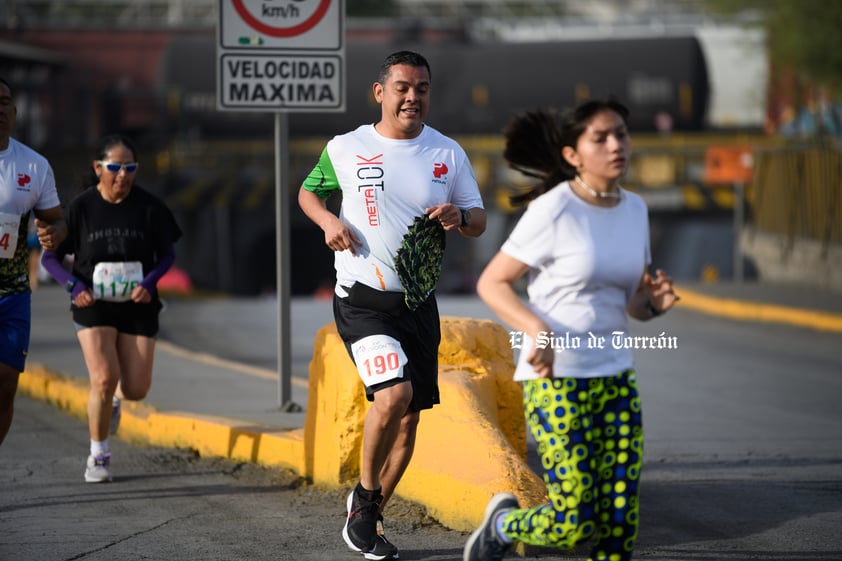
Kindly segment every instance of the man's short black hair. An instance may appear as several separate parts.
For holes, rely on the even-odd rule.
[[[386,81],[391,71],[391,67],[395,65],[406,65],[414,67],[426,67],[431,80],[432,77],[429,63],[421,54],[411,51],[404,50],[393,53],[386,58],[381,66],[380,72],[378,78],[380,84],[385,86]]]

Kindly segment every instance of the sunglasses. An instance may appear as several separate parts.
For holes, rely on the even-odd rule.
[[[110,162],[100,161],[98,163],[103,166],[104,166],[106,170],[112,173],[118,173],[124,169],[128,173],[134,173],[137,169],[139,164],[135,162],[136,163],[131,163],[123,164]]]

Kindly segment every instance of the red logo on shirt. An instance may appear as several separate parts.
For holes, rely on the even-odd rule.
[[[448,173],[448,169],[445,163],[434,163],[434,169],[433,174],[435,178],[439,179],[440,178]]]
[[[31,178],[27,174],[21,173],[18,174],[17,182],[20,187],[24,187],[25,186],[31,182]]]

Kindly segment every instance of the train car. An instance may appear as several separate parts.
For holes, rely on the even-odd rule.
[[[68,63],[68,58],[62,54],[45,49],[12,42],[0,41],[0,76],[9,82],[14,91],[16,104],[19,108],[14,134],[19,140],[39,149],[49,140],[52,128],[49,104],[44,93]]]
[[[381,62],[390,52],[406,48],[424,53],[432,68],[433,100],[427,122],[447,134],[464,138],[497,136],[515,112],[537,108],[568,106],[585,97],[614,95],[630,106],[632,130],[651,131],[665,124],[674,131],[698,131],[704,129],[709,90],[705,62],[699,43],[694,37],[650,38],[504,44],[449,42],[404,45],[358,41],[346,45],[346,111],[341,113],[289,113],[288,118],[290,139],[314,138],[319,149],[326,138],[378,119],[380,112],[370,93]],[[183,240],[193,248],[186,264],[198,286],[214,286],[228,292],[253,294],[273,288],[274,264],[261,258],[274,244],[274,218],[268,200],[254,208],[245,206],[261,188],[264,198],[271,193],[272,152],[252,149],[252,140],[271,141],[274,119],[265,112],[216,111],[216,48],[212,38],[175,36],[162,53],[159,68],[159,95],[164,97],[170,136],[190,139],[201,160],[186,161],[171,169],[167,189],[188,230],[198,238]],[[332,255],[325,249],[321,233],[298,211],[292,187],[289,202],[291,209],[292,263],[299,263],[292,287],[293,293],[305,293],[332,282]],[[446,259],[440,288],[444,291],[463,291],[472,288],[480,257],[471,253],[477,249],[454,238],[456,261]],[[303,157],[292,154],[288,163],[293,183],[309,171],[317,157],[317,152]],[[228,250],[198,240],[227,239]],[[237,231],[236,237],[226,238],[224,231]],[[262,169],[262,178],[248,177]],[[480,185],[490,189],[488,178]],[[201,163],[213,161],[212,169]]]
[[[515,112],[542,107],[566,107],[586,97],[613,95],[631,107],[631,129],[639,131],[669,130],[678,131],[699,131],[705,127],[709,95],[708,72],[700,44],[695,36],[558,41],[529,43],[461,43],[447,42],[410,45],[352,42],[346,46],[346,111],[342,113],[289,113],[289,129],[291,137],[323,137],[354,128],[361,123],[378,119],[379,113],[370,93],[380,62],[392,51],[406,48],[423,53],[432,67],[434,101],[427,122],[451,135],[497,135]],[[216,111],[216,63],[214,42],[208,38],[174,36],[162,54],[160,68],[160,90],[167,100],[168,122],[178,127],[187,127],[204,137],[249,135],[271,130],[272,120],[262,113]]]
[[[700,28],[696,33],[706,64],[709,84],[709,95],[706,113],[706,130],[727,131],[731,130],[752,131],[762,131],[766,124],[770,67],[767,52],[765,32],[761,28],[721,27]]]

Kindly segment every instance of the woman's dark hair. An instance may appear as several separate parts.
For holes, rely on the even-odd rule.
[[[111,134],[102,138],[97,144],[95,154],[95,160],[106,160],[107,153],[116,146],[123,145],[132,153],[133,160],[137,161],[137,152],[133,143],[128,137],[118,134]],[[99,183],[99,179],[92,167],[89,165],[87,174],[85,175],[83,187],[95,186]]]
[[[391,71],[392,66],[399,65],[407,65],[413,67],[422,67],[426,68],[431,81],[432,75],[428,61],[421,55],[415,52],[409,51],[399,51],[389,55],[383,62],[380,69],[377,81],[384,86]]]
[[[526,192],[512,195],[509,200],[514,204],[524,204],[545,193],[563,181],[576,177],[576,169],[566,161],[562,155],[562,149],[566,146],[577,147],[578,140],[587,128],[588,124],[597,113],[609,109],[620,115],[625,123],[628,119],[628,109],[621,103],[613,99],[585,101],[574,108],[561,112],[552,109],[531,111],[514,117],[503,131],[506,143],[503,155],[511,167],[530,177],[539,179],[538,185]]]

